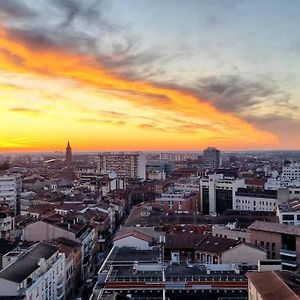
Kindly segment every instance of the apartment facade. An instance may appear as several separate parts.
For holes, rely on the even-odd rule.
[[[298,199],[293,199],[281,204],[277,206],[276,213],[276,214],[279,218],[279,222],[282,224],[296,225],[300,225],[300,200]]]
[[[112,152],[102,152],[98,157],[98,168],[101,173],[108,173],[112,171],[116,172],[118,177],[125,178],[146,179],[146,160],[144,155],[138,152],[127,153],[123,152],[114,153]]]
[[[20,211],[20,199],[22,188],[22,182],[21,175],[19,174],[7,174],[9,173],[0,175],[0,204],[6,204],[18,214]]]
[[[10,264],[0,271],[0,286],[1,296],[14,297],[21,297],[27,300],[59,300],[64,299],[65,293],[64,266],[64,255],[59,253],[59,249],[55,246],[44,242],[40,242],[20,255]]]
[[[267,182],[265,183],[264,188],[268,190],[274,190],[287,189],[289,194],[289,197],[288,197],[290,200],[295,198],[300,199],[300,180],[284,180],[281,178],[273,179],[275,178],[269,178]]]
[[[155,199],[155,206],[159,208],[163,211],[168,212],[172,211],[175,212],[188,212],[192,211],[194,212],[197,210],[198,194],[194,192],[187,192],[175,190],[171,191],[163,194]]]
[[[300,228],[297,226],[268,222],[256,221],[248,227],[250,234],[250,240],[251,244],[257,245],[264,249],[267,253],[268,259],[281,259],[283,269],[293,271],[299,269],[300,265]]]
[[[286,181],[300,181],[300,162],[296,162],[283,166],[282,175],[282,179]]]
[[[233,209],[236,210],[259,211],[275,211],[278,203],[277,190],[264,190],[252,188],[238,188],[235,194],[233,205]]]
[[[14,214],[12,210],[7,206],[3,205],[1,206],[0,204],[0,239],[11,240],[15,239],[14,238]]]
[[[54,224],[44,220],[40,220],[26,225],[23,230],[22,240],[29,241],[45,241],[50,242],[56,239],[61,238],[65,238],[81,243],[82,263],[81,261],[82,275],[88,277],[93,267],[93,263],[95,259],[96,246],[96,242],[97,236],[96,229],[84,224],[72,224],[74,225],[59,223]]]
[[[207,147],[203,152],[203,161],[204,167],[212,169],[216,169],[220,167],[221,163],[220,150],[217,149],[213,147]]]
[[[299,276],[293,273],[285,271],[266,271],[262,272],[249,272],[246,274],[248,279],[248,300],[272,300],[276,299],[297,300],[300,298],[300,295],[298,287],[298,283],[300,279]]]

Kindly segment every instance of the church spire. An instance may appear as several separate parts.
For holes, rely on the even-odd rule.
[[[67,144],[65,157],[65,161],[68,167],[69,166],[72,164],[72,148],[71,148],[69,140],[68,140]]]

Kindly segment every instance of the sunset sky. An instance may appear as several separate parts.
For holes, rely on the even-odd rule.
[[[168,0],[0,0],[0,152],[19,151],[62,150],[69,139],[75,150],[201,150],[207,146],[216,146],[223,150],[284,149],[300,149],[300,0],[194,0],[180,1]]]

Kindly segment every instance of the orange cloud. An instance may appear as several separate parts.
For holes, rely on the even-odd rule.
[[[277,137],[270,133],[257,129],[250,124],[232,114],[219,111],[216,108],[185,90],[173,89],[157,85],[141,80],[129,80],[113,72],[90,56],[85,56],[68,51],[64,52],[57,49],[34,49],[11,36],[9,32],[0,27],[0,68],[5,71],[20,74],[33,74],[43,78],[63,78],[75,81],[85,87],[93,87],[102,97],[113,97],[129,103],[142,112],[150,111],[156,116],[154,121],[158,124],[136,123],[136,130],[140,130],[139,134],[143,135],[143,131],[153,131],[158,136],[157,128],[163,128],[158,142],[168,141],[170,149],[182,148],[180,143],[185,143],[185,148],[195,148],[198,139],[199,147],[213,143],[226,148],[251,148],[272,147],[278,144]],[[104,122],[123,127],[127,124],[125,112],[106,111],[102,113],[108,117],[117,118],[113,122],[104,120]],[[84,123],[97,123],[97,118],[86,117],[76,118]],[[129,138],[135,141],[134,145],[144,148],[146,143],[140,142],[137,135],[136,140]],[[159,144],[155,141],[155,148],[169,148],[164,144]],[[168,138],[163,138],[163,134],[167,134],[168,130],[174,131]],[[126,134],[130,133],[130,126]],[[148,142],[146,147],[152,144]],[[113,141],[108,140],[106,144]],[[177,117],[178,122],[174,121]]]

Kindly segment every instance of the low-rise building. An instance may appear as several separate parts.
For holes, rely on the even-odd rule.
[[[81,265],[82,258],[81,249],[81,243],[69,239],[63,238],[59,238],[52,242],[59,247],[59,251],[64,254],[65,258],[64,274],[65,282],[65,300],[73,299],[73,298],[79,287],[82,282]]]
[[[197,210],[197,202],[199,202],[199,199],[197,193],[193,192],[186,192],[175,190],[171,191],[163,194],[155,199],[155,205],[163,211],[167,212],[171,211],[176,212],[192,212],[190,211],[196,212]]]
[[[249,243],[250,241],[250,232],[245,229],[242,229],[236,228],[236,224],[235,223],[231,223],[233,224],[223,225],[216,225],[212,226],[212,235],[214,236],[236,240],[245,242]]]
[[[123,294],[131,294],[132,298],[147,299],[214,299],[226,297],[229,293],[232,298],[245,297],[247,292],[247,280],[244,272],[236,273],[232,265],[222,265],[224,266],[212,265],[209,266],[189,263],[185,262],[181,264],[168,264],[167,261],[163,262],[163,256],[159,247],[151,250],[139,250],[132,248],[114,246],[99,270],[97,283],[93,290],[93,299],[100,299],[117,291]]]
[[[275,211],[278,203],[277,190],[266,190],[251,188],[238,188],[235,194],[233,205],[233,209],[236,210],[261,211]]]
[[[300,289],[299,284],[300,278],[295,274],[290,272],[284,271],[273,271],[271,272],[268,271],[264,272],[247,272],[248,284],[248,299],[251,300],[300,300]]]
[[[276,213],[279,218],[279,222],[283,224],[298,225],[300,225],[300,199],[293,199],[288,201],[277,206]]]
[[[132,231],[124,232],[119,232],[114,239],[114,245],[118,247],[127,247],[134,248],[142,250],[149,250],[153,249],[153,239],[151,236],[137,230],[130,230]]]
[[[283,269],[290,270],[297,270],[300,265],[300,227],[298,226],[268,222],[256,221],[248,227],[250,234],[250,240],[251,244],[259,246],[264,249],[267,253],[269,259],[281,259],[282,263]]]
[[[23,229],[23,234],[22,239],[26,241],[45,241],[50,242],[56,239],[61,238],[67,238],[74,241],[81,243],[82,247],[82,275],[87,278],[94,267],[96,247],[97,236],[96,229],[92,227],[85,223],[79,223],[73,222],[72,224],[68,223],[58,215],[54,215],[45,219],[30,223],[26,225]]]

